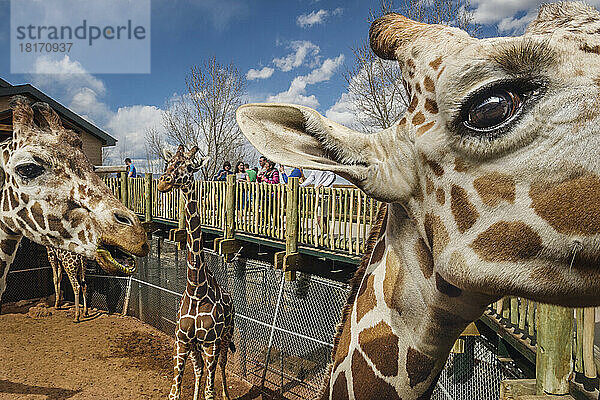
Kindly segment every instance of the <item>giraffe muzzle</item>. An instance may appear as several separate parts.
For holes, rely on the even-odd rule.
[[[96,260],[104,271],[112,275],[119,274],[132,275],[137,270],[136,258],[131,254],[118,247],[109,245],[100,245],[96,251]]]

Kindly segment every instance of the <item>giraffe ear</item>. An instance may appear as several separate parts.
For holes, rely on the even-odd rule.
[[[9,106],[12,110],[13,128],[13,141],[17,141],[20,139],[25,139],[38,130],[34,123],[34,112],[30,105],[31,101],[25,96],[18,95],[12,97],[9,102]]]
[[[405,131],[398,131],[396,126],[374,134],[365,134],[354,131],[322,116],[314,110],[304,106],[284,104],[247,104],[237,109],[236,118],[239,126],[242,131],[259,152],[274,162],[304,168],[331,171],[347,179],[378,200],[389,202],[404,202],[410,195],[416,183],[414,146]]]
[[[163,149],[162,154],[163,152],[163,157],[167,162],[171,160],[174,156],[174,154],[170,149],[164,148]]]

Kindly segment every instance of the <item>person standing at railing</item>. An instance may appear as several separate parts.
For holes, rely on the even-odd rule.
[[[285,168],[282,164],[279,169],[280,172],[280,176],[283,181],[283,183],[288,183],[288,178],[291,177],[298,177],[301,184],[304,181],[303,172],[301,168],[294,167],[289,176],[285,173]]]
[[[256,182],[258,169],[256,167],[252,169],[250,168],[249,164],[245,164],[244,167],[245,167],[245,171],[247,175],[247,181],[250,182]]]
[[[257,182],[262,182],[263,177],[267,170],[266,165],[267,160],[266,157],[262,156],[259,158],[259,162],[260,168],[257,173]]]
[[[137,176],[137,172],[135,167],[130,158],[126,158],[124,161],[127,167],[127,174],[128,178],[136,178]]]
[[[333,234],[333,232],[329,232],[328,218],[322,218],[329,215],[328,198],[329,194],[323,189],[319,190],[319,188],[328,188],[332,186],[336,179],[336,175],[330,171],[313,171],[300,185],[300,187],[306,187],[312,184],[315,189],[315,197],[316,207],[314,207],[314,214],[313,218],[317,219],[317,224],[320,229],[320,235]],[[317,243],[317,238],[318,232],[313,232],[314,243]]]
[[[235,171],[236,177],[236,181],[241,182],[239,181],[244,182],[248,181],[248,175],[245,169],[244,163],[241,161],[237,163]]]
[[[229,161],[225,161],[223,165],[223,167],[215,176],[213,180],[218,181],[226,181],[227,175],[233,174],[233,171],[231,171],[231,164]]]
[[[279,171],[275,168],[276,164],[273,162],[269,160],[265,161],[266,171],[263,176],[262,181],[263,182],[271,184],[276,184],[280,183],[280,178]]]

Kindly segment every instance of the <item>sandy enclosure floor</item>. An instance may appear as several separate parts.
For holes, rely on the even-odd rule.
[[[172,377],[172,366],[171,357],[173,338],[133,318],[107,314],[99,311],[90,311],[90,317],[77,324],[71,322],[75,311],[67,307],[57,310],[51,307],[45,307],[47,300],[42,300],[42,306],[37,306],[40,300],[33,302],[25,301],[4,305],[0,317],[0,400],[125,399],[167,399]],[[264,399],[246,382],[229,373],[227,379],[231,398],[243,399]],[[193,368],[189,360],[185,373],[182,400],[193,398]],[[217,369],[216,397],[220,399],[221,393],[220,373]]]

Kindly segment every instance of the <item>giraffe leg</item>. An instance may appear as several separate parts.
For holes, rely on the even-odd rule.
[[[87,284],[85,280],[85,261],[83,257],[79,257],[79,272],[80,280],[82,288],[83,300],[84,307],[83,311],[83,315],[86,317],[89,315],[87,305]]]
[[[205,393],[204,400],[214,400],[214,394],[215,378],[216,368],[218,363],[220,347],[220,339],[214,342],[204,346],[204,358],[206,363],[207,371],[207,376],[205,386]]]
[[[60,269],[57,263],[56,256],[52,248],[47,248],[47,256],[52,268],[53,276],[53,280],[55,291],[55,303],[54,307],[58,309],[60,298],[59,300],[60,294],[60,281],[58,273]]]
[[[169,400],[179,400],[181,393],[181,387],[184,369],[187,358],[189,356],[191,348],[191,344],[182,340],[177,338],[175,343],[173,355],[174,363],[174,376],[173,381],[169,395]]]
[[[79,322],[80,318],[80,306],[79,301],[80,291],[80,287],[79,283],[77,279],[76,271],[70,270],[67,273],[73,289],[75,300],[75,317],[74,322]]]
[[[220,349],[220,355],[219,364],[221,372],[222,388],[223,393],[222,394],[223,399],[229,400],[230,398],[228,391],[228,387],[226,381],[226,367],[229,347],[232,339],[233,331],[233,326],[232,326],[225,335],[221,342]]]
[[[204,363],[202,356],[202,350],[199,344],[194,344],[191,351],[191,356],[194,368],[195,376],[195,384],[194,395],[193,400],[198,400],[199,398],[200,389],[201,381],[203,373]]]

